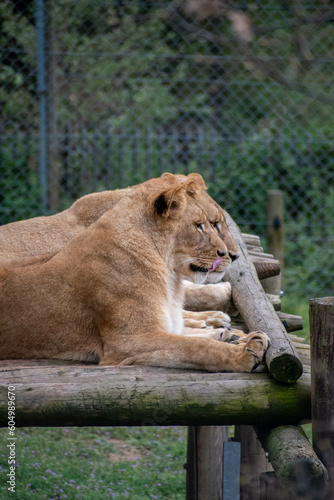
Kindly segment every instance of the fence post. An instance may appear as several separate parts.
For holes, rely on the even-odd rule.
[[[45,48],[45,25],[44,4],[44,0],[36,0],[36,18],[37,40],[37,89],[39,100],[40,137],[39,176],[41,195],[41,211],[45,216],[47,213],[47,113],[46,90],[46,71]]]
[[[313,445],[314,449],[327,469],[329,474],[329,487],[327,493],[326,500],[334,500],[334,382],[334,297],[310,299],[309,307],[310,323],[311,345],[311,388],[312,410],[312,423]]]
[[[283,274],[284,266],[284,215],[283,192],[279,190],[269,190],[268,193],[267,216],[267,234],[268,252],[272,254],[277,259],[280,261],[281,274]]]
[[[56,39],[56,29],[55,0],[47,0],[48,14],[47,33],[46,31],[48,53],[47,76],[47,95],[48,131],[47,138],[48,136],[47,151],[48,158],[49,196],[49,208],[52,214],[60,210],[60,177],[58,151],[58,131],[56,111],[57,105],[57,97],[59,93],[57,86],[57,62],[59,57],[57,52]]]

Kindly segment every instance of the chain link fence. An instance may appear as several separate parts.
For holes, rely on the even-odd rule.
[[[161,1],[83,0],[4,0],[0,5],[0,224],[66,209],[75,199],[87,193],[131,185],[159,175],[164,171],[202,174],[213,197],[230,212],[243,231],[257,233],[265,243],[267,190],[277,188],[285,193],[285,293],[304,297],[334,295],[334,85],[334,9],[331,0],[251,1],[205,0]]]

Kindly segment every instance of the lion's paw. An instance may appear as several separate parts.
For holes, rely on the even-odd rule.
[[[247,334],[240,330],[231,328],[226,328],[228,329],[225,329],[222,335],[220,340],[227,343],[236,344],[244,343],[246,342],[248,338],[248,334]]]
[[[208,316],[206,320],[207,325],[213,328],[230,328],[231,326],[231,320],[228,314],[224,313],[221,311],[208,311]]]
[[[246,341],[244,344],[244,351],[239,360],[247,371],[252,372],[260,365],[264,358],[264,356],[270,344],[269,338],[264,332],[260,331],[256,331],[248,334]]]

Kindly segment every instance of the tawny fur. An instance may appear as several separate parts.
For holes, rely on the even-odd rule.
[[[147,181],[121,198],[117,204],[74,237],[54,255],[38,257],[28,265],[19,267],[11,266],[0,269],[0,313],[1,317],[0,358],[55,358],[99,362],[103,364],[143,364],[159,366],[199,368],[211,371],[250,371],[261,360],[268,345],[268,337],[262,333],[249,334],[246,341],[236,345],[198,338],[189,338],[179,335],[182,330],[182,306],[183,296],[182,275],[195,280],[198,273],[191,266],[210,268],[220,252],[226,252],[227,247],[209,221],[198,203],[182,189],[177,179],[170,174],[164,178]],[[230,259],[223,257],[222,267],[230,265]]]
[[[39,217],[11,223],[0,227],[0,265],[8,264],[12,265],[14,260],[39,255],[48,254],[52,255],[60,250],[73,238],[93,223],[107,211],[114,207],[123,197],[136,189],[141,189],[141,185],[129,188],[90,194],[79,199],[68,209],[55,215],[44,217]],[[228,229],[224,212],[218,204],[206,193],[206,185],[200,174],[191,173],[187,176],[176,175],[182,185],[188,184],[188,190],[192,191],[190,180],[194,181],[199,189],[196,194],[198,200],[207,214],[209,220],[225,243],[229,254],[237,256],[239,249]],[[219,309],[228,313],[231,300],[231,293],[229,284],[222,284],[224,286],[203,288],[203,286],[191,287],[187,285],[185,299],[185,308],[193,311],[207,309]],[[206,274],[206,281],[210,283],[220,282],[223,276],[222,267],[220,266],[212,272]],[[170,174],[163,174],[162,178]],[[13,265],[21,265],[17,263]]]

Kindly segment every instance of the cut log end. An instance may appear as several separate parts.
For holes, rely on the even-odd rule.
[[[299,379],[303,372],[303,367],[300,359],[292,354],[288,353],[282,353],[282,354],[271,359],[269,366],[269,370],[271,374],[274,378],[280,382],[290,384],[295,382]]]

